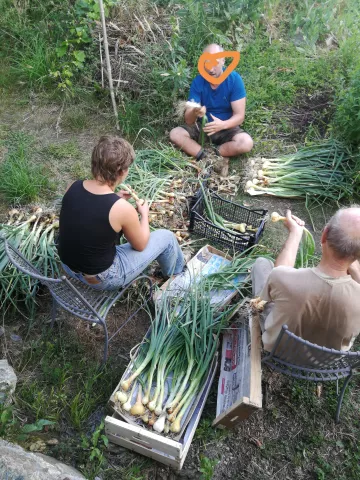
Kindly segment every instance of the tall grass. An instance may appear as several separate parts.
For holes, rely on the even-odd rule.
[[[25,45],[20,45],[15,49],[13,61],[10,70],[10,74],[19,81],[31,88],[40,88],[52,83],[49,73],[53,67],[55,59],[54,49],[49,44],[40,34],[38,34],[28,40]]]
[[[30,150],[31,144],[31,139],[25,135],[21,134],[13,134],[6,143],[8,147],[8,152],[3,162],[0,166],[0,192],[8,203],[13,204],[26,204],[37,200],[53,191],[54,187],[45,168],[41,165],[37,164],[31,160]]]

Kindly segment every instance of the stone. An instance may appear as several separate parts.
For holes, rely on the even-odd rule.
[[[2,359],[0,362],[0,403],[4,403],[7,404],[11,403],[13,394],[15,390],[17,381],[17,377],[14,370],[8,363],[7,359]]]
[[[55,438],[53,439],[49,439],[46,443],[49,445],[57,445],[59,442],[59,440]]]
[[[38,453],[28,452],[19,446],[0,439],[0,479],[5,478],[9,480],[86,480],[86,478],[75,469],[51,457]]]

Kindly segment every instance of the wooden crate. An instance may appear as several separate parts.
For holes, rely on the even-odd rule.
[[[154,301],[159,301],[165,290],[167,296],[180,296],[186,294],[190,284],[198,277],[217,271],[223,266],[225,261],[231,261],[232,257],[217,249],[209,245],[204,245],[187,264],[187,268],[183,274],[178,275],[174,278],[169,280],[162,285],[154,295]],[[216,304],[219,308],[228,304],[238,294],[235,288],[224,291],[212,291],[210,294],[211,300],[211,304]],[[241,274],[238,278],[239,282],[244,282],[249,275]]]
[[[109,440],[114,443],[170,466],[179,471],[182,467],[189,449],[198,424],[207,398],[214,378],[218,363],[218,353],[213,362],[200,399],[182,436],[178,441],[176,441],[138,425],[128,423],[122,420],[118,414],[114,412],[113,416],[107,416],[105,420],[105,433]]]
[[[242,393],[237,400],[233,403],[225,411],[221,411],[213,421],[213,425],[222,428],[233,428],[240,422],[246,419],[254,412],[262,408],[261,371],[261,331],[258,316],[249,311],[249,324],[244,327],[249,328],[250,342],[249,348],[243,347],[242,352],[244,356],[242,360],[246,365],[248,369],[247,373],[248,377],[240,373],[239,378],[235,379],[239,382],[239,388]],[[218,390],[218,411],[221,394],[222,384],[222,373],[224,369],[225,359],[222,354],[221,363],[221,369]],[[224,338],[226,342],[225,334]]]

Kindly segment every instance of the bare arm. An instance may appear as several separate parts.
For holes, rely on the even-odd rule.
[[[238,100],[231,103],[233,114],[231,118],[227,120],[222,120],[216,117],[211,114],[212,121],[206,124],[204,128],[204,132],[205,132],[210,136],[222,130],[229,129],[242,124],[245,118],[246,98]]]
[[[239,100],[232,102],[231,103],[233,113],[232,117],[224,122],[225,124],[225,129],[229,129],[240,125],[244,122],[245,117],[246,103],[246,97]]]
[[[284,221],[284,225],[289,229],[289,235],[280,253],[275,262],[275,267],[280,266],[285,266],[294,267],[297,253],[303,232],[304,222],[297,217],[291,215],[291,211],[289,209],[286,214],[286,221]]]
[[[355,260],[350,266],[348,270],[348,272],[351,276],[353,280],[360,284],[360,264],[358,260]]]
[[[111,210],[110,209],[109,220],[111,225],[115,231],[120,231],[121,228],[125,237],[134,249],[140,251],[144,250],[148,242],[150,234],[148,216],[149,208],[146,201],[142,206],[137,201],[137,208],[141,218],[139,219],[138,214],[133,206],[127,202],[120,201],[115,203]]]

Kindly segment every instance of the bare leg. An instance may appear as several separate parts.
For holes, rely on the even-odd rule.
[[[249,152],[253,147],[253,141],[249,134],[244,132],[236,134],[233,138],[232,141],[224,143],[225,144],[220,145],[218,149],[220,154],[224,157],[230,157],[240,155],[240,154]]]
[[[172,129],[170,133],[170,138],[171,142],[175,144],[179,148],[189,155],[195,157],[200,152],[202,148],[196,141],[191,139],[189,134],[184,128],[180,127],[175,127],[177,128]]]

